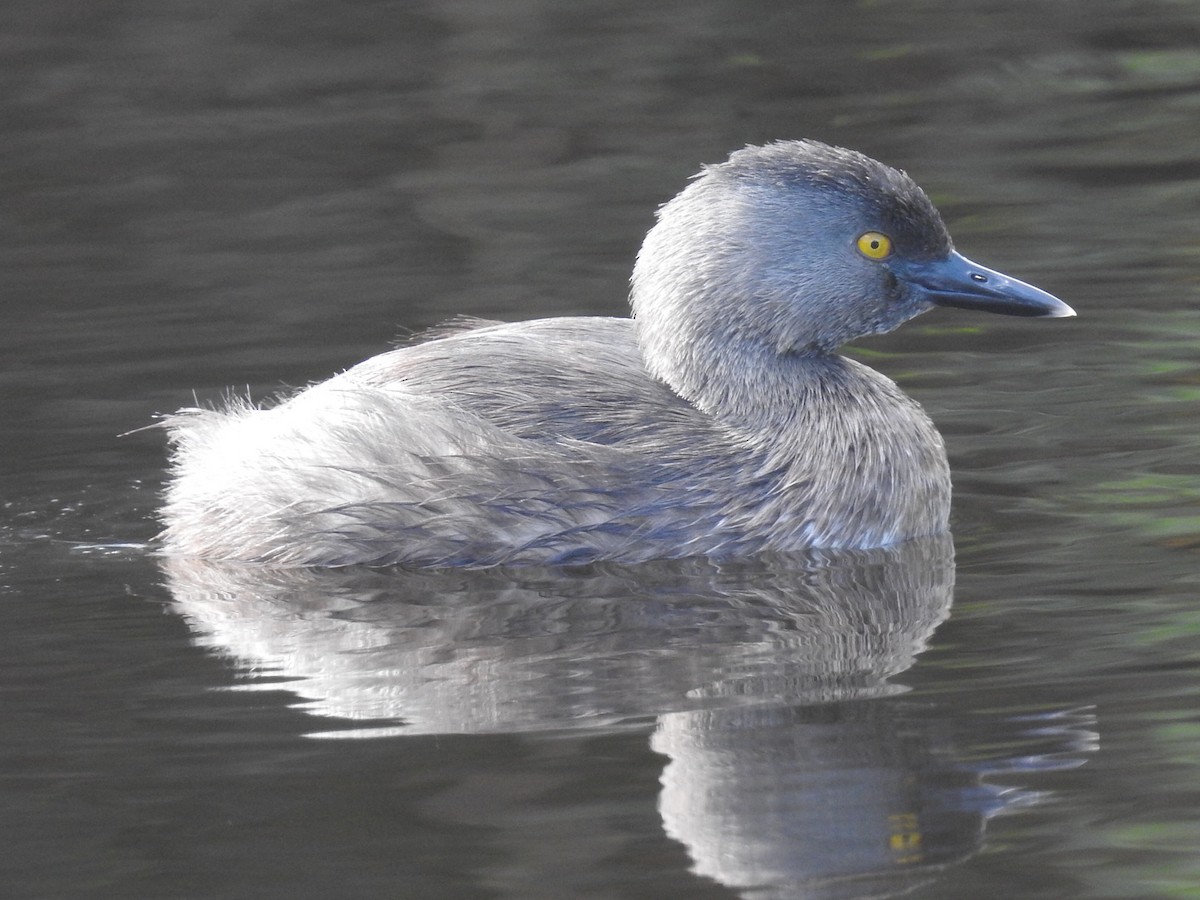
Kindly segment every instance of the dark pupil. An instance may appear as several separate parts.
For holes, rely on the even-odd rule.
[[[880,248],[880,242],[877,240],[872,240],[870,244],[871,249],[876,250]]]

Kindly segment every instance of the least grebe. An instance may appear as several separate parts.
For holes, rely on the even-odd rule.
[[[888,378],[835,352],[843,343],[888,330],[937,305],[1027,316],[1071,316],[1070,307],[1039,289],[974,263],[956,252],[937,209],[909,176],[855,152],[808,140],[748,147],[703,171],[660,211],[633,268],[630,318],[568,317],[506,324],[478,322],[370,359],[267,409],[235,401],[220,409],[186,409],[167,419],[173,453],[165,506],[164,550],[168,555],[298,565],[482,566],[513,563],[562,564],[826,548],[873,548],[942,532],[949,526],[950,477],[943,441],[927,415]]]

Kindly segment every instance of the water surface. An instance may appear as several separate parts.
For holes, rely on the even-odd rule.
[[[1197,611],[1197,201],[1200,197],[1200,6],[1190,2],[836,4],[348,3],[78,4],[54,1],[5,5],[0,194],[4,439],[0,444],[3,766],[1,879],[17,897],[750,897],[1113,898],[1200,896],[1200,615]],[[955,474],[954,547],[938,540],[892,553],[546,571],[285,573],[160,564],[148,551],[164,458],[153,416],[231,390],[258,398],[326,376],[456,313],[512,319],[561,314],[622,314],[631,260],[654,211],[699,167],[748,142],[804,135],[855,147],[909,171],[937,200],[963,253],[1057,292],[1081,313],[1071,322],[1032,322],[941,310],[853,350],[925,404],[946,437]]]

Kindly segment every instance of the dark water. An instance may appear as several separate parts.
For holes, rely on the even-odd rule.
[[[589,3],[75,2],[8,2],[0,13],[0,224],[1,384],[6,424],[0,444],[0,780],[0,883],[11,897],[729,898],[734,897],[1200,898],[1200,482],[1198,467],[1200,237],[1200,4],[1192,2],[942,3]],[[160,566],[147,552],[162,469],[161,435],[133,431],[163,412],[233,389],[258,397],[329,374],[456,312],[504,318],[623,312],[627,271],[652,212],[699,166],[747,142],[805,135],[856,147],[909,170],[936,198],[964,253],[1052,289],[1080,311],[1077,321],[1030,322],[941,310],[854,351],[921,400],[946,434],[956,478],[955,540],[809,565],[796,559],[484,574],[275,573]]]

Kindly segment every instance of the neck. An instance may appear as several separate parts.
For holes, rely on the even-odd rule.
[[[770,348],[732,339],[699,347],[675,343],[668,355],[651,356],[654,346],[642,341],[647,368],[693,406],[717,420],[734,428],[751,430],[786,429],[798,423],[816,399],[837,394],[852,384],[862,388],[863,367],[839,355],[818,351],[779,353]],[[868,387],[877,379],[867,376]]]

